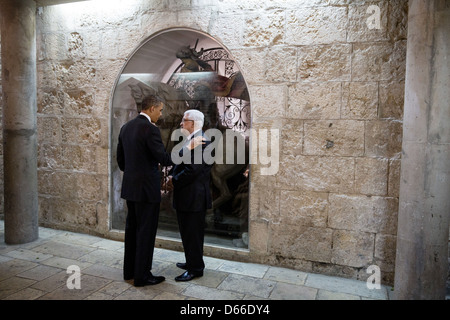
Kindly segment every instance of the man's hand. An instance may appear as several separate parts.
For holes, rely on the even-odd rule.
[[[192,150],[196,148],[197,146],[205,144],[206,139],[202,136],[198,136],[192,139],[191,140],[187,147],[190,150]]]

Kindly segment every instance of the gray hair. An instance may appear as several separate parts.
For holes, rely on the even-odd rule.
[[[185,111],[184,115],[189,117],[189,119],[194,121],[194,128],[196,129],[200,129],[203,127],[204,121],[204,114],[200,111],[195,109],[192,109]]]

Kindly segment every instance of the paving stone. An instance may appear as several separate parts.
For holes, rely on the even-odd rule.
[[[154,253],[154,257],[152,258],[162,261],[170,262],[174,263],[181,262],[185,262],[185,257],[183,252],[172,251],[170,250],[165,250],[157,248],[155,248]]]
[[[216,289],[197,285],[194,284],[187,287],[182,293],[184,295],[204,300],[240,300],[245,296],[239,293],[223,290]]]
[[[6,300],[34,300],[45,294],[46,294],[46,292],[39,290],[31,288],[26,288],[24,289],[19,291],[3,299]]]
[[[249,263],[245,263],[230,261],[226,261],[216,270],[220,271],[249,276],[259,278],[263,278],[268,269],[268,266],[253,264]]]
[[[299,285],[304,285],[306,280],[307,274],[307,273],[302,272],[294,270],[286,269],[287,268],[270,267],[267,271],[264,277],[264,279],[282,282],[294,284]]]
[[[233,291],[244,294],[248,294],[265,298],[268,298],[277,283],[274,281],[267,280],[250,277],[235,274],[231,274],[219,285],[218,289],[224,290]]]
[[[203,277],[197,278],[193,280],[196,284],[204,286],[213,288],[217,288],[228,275],[229,274],[224,272],[218,271],[205,269]]]
[[[0,264],[0,281],[14,276],[17,274],[33,268],[37,266],[39,264],[34,263],[34,262],[16,259],[14,259]]]
[[[311,287],[319,289],[323,289],[336,292],[346,293],[369,298],[376,299],[387,300],[387,294],[386,289],[383,285],[380,290],[371,290],[367,288],[366,282],[356,280],[333,277],[323,275],[313,274],[309,274],[306,280],[305,285]]]
[[[206,268],[212,270],[217,270],[224,262],[225,261],[220,259],[209,257],[204,257],[205,267]]]
[[[118,296],[113,299],[116,300],[151,300],[158,295],[161,294],[161,291],[155,290],[146,290],[142,289],[148,287],[139,288],[133,287],[131,287]]]
[[[53,256],[49,254],[45,254],[38,252],[26,249],[16,249],[18,250],[11,251],[5,254],[8,256],[18,259],[36,262],[40,262],[50,258]]]
[[[14,258],[2,255],[0,255],[0,264],[5,262],[13,260]]]
[[[97,293],[106,295],[111,297],[111,299],[118,296],[124,292],[125,291],[132,287],[132,285],[124,281],[113,281],[98,291]]]
[[[61,287],[66,285],[67,278],[68,276],[66,272],[67,271],[63,271],[59,273],[49,277],[32,285],[31,287],[40,290],[47,292],[51,292]]]
[[[56,241],[64,243],[73,244],[77,244],[85,246],[89,246],[92,245],[101,240],[100,238],[94,236],[69,232],[61,232],[61,233],[57,235],[52,237],[52,241]]]
[[[87,297],[100,289],[104,287],[112,281],[103,278],[86,275],[81,274],[81,289],[70,289],[65,285],[64,285],[53,291],[45,295],[40,297],[39,300],[81,300]]]
[[[361,300],[360,296],[345,293],[329,291],[327,290],[319,290],[317,296],[316,300]]]
[[[24,278],[26,278],[39,281],[47,278],[51,276],[60,272],[61,272],[61,269],[48,266],[46,266],[38,265],[38,266],[18,274],[17,276]]]
[[[186,300],[187,297],[180,294],[173,293],[169,292],[162,292],[162,293],[154,297],[153,300]]]
[[[113,300],[113,297],[109,295],[99,292],[94,292],[94,293],[83,299],[86,300],[96,300],[94,301],[103,300]]]
[[[276,286],[270,296],[270,299],[277,300],[315,300],[317,293],[317,289],[304,286],[293,285],[287,283],[283,283],[279,282]]]
[[[123,266],[123,257],[124,259],[123,253],[100,249],[90,252],[83,256],[78,259],[82,261],[94,263],[98,263],[113,267],[122,268]]]
[[[82,274],[86,274],[90,275],[104,278],[117,281],[123,281],[123,270],[121,269],[108,266],[100,264],[95,264],[82,270]]]
[[[32,280],[18,277],[11,277],[11,278],[4,280],[0,282],[0,299],[3,299],[29,286],[33,284],[36,281]]]
[[[59,268],[66,270],[69,266],[74,265],[75,265],[79,266],[81,270],[82,270],[92,265],[93,264],[89,262],[85,262],[78,260],[59,257],[52,257],[42,262],[42,264]]]
[[[80,235],[79,240],[77,234],[54,230],[46,234],[48,240],[26,245],[16,245],[12,246],[0,243],[0,299],[31,300],[42,300],[46,299],[103,300],[119,299],[128,300],[175,300],[179,299],[226,300],[290,300],[306,300],[389,299],[387,287],[383,286],[381,290],[368,290],[366,282],[307,273],[294,270],[263,265],[230,261],[215,258],[205,257],[206,268],[203,277],[197,278],[189,282],[177,282],[173,279],[185,271],[176,267],[176,262],[184,262],[184,253],[155,248],[152,273],[166,277],[166,281],[158,285],[135,288],[132,281],[123,281],[123,250],[122,243],[92,236]],[[78,265],[81,270],[81,290],[69,290],[66,283],[69,276],[65,270],[71,265]]]
[[[124,249],[124,243],[122,242],[104,239],[99,241],[98,241],[91,244],[90,246],[102,249],[115,251],[119,251]]]
[[[72,259],[77,259],[95,250],[95,248],[91,248],[83,246],[78,245],[74,245],[66,243],[54,241],[52,240],[38,247],[34,248],[34,251],[43,253],[47,254],[51,254],[54,256],[62,257]]]

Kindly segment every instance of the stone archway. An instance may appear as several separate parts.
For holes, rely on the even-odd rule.
[[[166,149],[169,153],[174,145],[170,134],[178,127],[184,111],[188,109],[198,109],[205,114],[205,129],[232,130],[245,144],[246,163],[214,164],[212,171],[212,182],[213,209],[207,214],[205,243],[242,248],[248,248],[248,221],[249,155],[248,144],[251,119],[250,99],[246,84],[239,67],[228,50],[224,46],[207,34],[191,29],[175,28],[162,31],[148,38],[134,51],[122,69],[114,88],[111,106],[111,225],[113,229],[123,230],[126,216],[126,209],[120,195],[122,175],[116,163],[115,152],[119,130],[124,123],[137,115],[143,96],[150,92],[156,92],[164,98],[166,102],[162,117],[158,123]],[[176,215],[172,207],[171,192],[167,192],[162,198],[159,228],[159,235],[178,238]]]

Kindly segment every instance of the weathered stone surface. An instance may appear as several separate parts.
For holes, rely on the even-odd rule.
[[[392,119],[399,120],[403,119],[404,99],[405,83],[402,81],[398,82],[380,82],[379,89],[379,115],[380,119]]]
[[[403,127],[401,122],[391,121],[367,121],[365,127],[365,144],[366,156],[392,158],[398,156],[402,148],[402,137]]]
[[[246,80],[250,85],[260,83],[265,83],[266,79],[266,62],[271,58],[267,58],[267,50],[264,48],[247,48],[243,49],[236,49],[232,50],[232,53],[235,57],[240,69]],[[253,93],[250,98],[253,99]]]
[[[225,14],[221,14],[217,15],[214,15],[210,21],[209,30],[208,30],[211,35],[217,39],[222,43],[226,44],[227,48],[233,49],[234,48],[240,48],[242,41],[242,31],[241,31],[244,26],[245,21],[241,15]]]
[[[258,47],[278,44],[283,43],[284,37],[285,13],[283,10],[275,10],[273,11],[264,11],[257,14],[250,14],[245,17],[245,22],[243,31],[245,35],[243,43],[246,46],[258,46]]]
[[[401,80],[405,78],[406,62],[406,41],[398,41],[393,44],[389,42],[358,43],[353,45],[352,70],[352,81],[384,81]]]
[[[394,198],[389,198],[374,196],[366,196],[329,194],[329,217],[328,224],[330,228],[344,230],[350,230],[359,232],[376,233],[395,235],[397,230],[398,203],[398,199]]]
[[[325,228],[327,225],[329,203],[328,202],[328,194],[326,193],[287,191],[282,191],[280,198],[280,211],[282,214],[279,219],[281,224],[286,225],[284,224],[303,226],[320,227]]]
[[[394,197],[398,197],[399,195],[400,183],[400,177],[401,161],[399,160],[393,160],[389,162],[388,192],[388,196]]]
[[[352,46],[349,44],[331,44],[329,45],[325,45],[303,46],[298,48],[298,72],[297,76],[299,81],[351,81],[351,60]]]
[[[277,86],[252,86],[251,89],[253,99],[252,102],[252,110],[254,118],[274,118],[272,119],[282,118],[285,116],[286,100],[286,87],[282,85]]]
[[[395,268],[396,236],[391,235],[377,234],[375,240],[375,244],[374,257],[376,264],[380,267],[382,271],[393,272]]]
[[[292,45],[303,45],[326,44],[337,42],[344,42],[346,41],[348,17],[347,8],[343,7],[319,7],[303,8],[298,10],[286,12],[286,17],[287,23],[290,27],[286,31],[286,43]]]
[[[349,157],[328,157],[306,156],[280,156],[280,168],[278,173],[275,177],[277,183],[277,187],[283,188],[296,189],[321,192],[329,192],[352,193],[354,189],[354,167],[355,169],[354,159]]]
[[[51,117],[41,117],[41,116],[37,118],[38,141],[40,144],[47,143],[54,144],[58,144],[62,142],[60,119],[57,117],[49,116]]]
[[[349,83],[343,83],[343,90],[342,109],[341,111],[343,119],[368,120],[377,118],[378,106],[378,84],[374,82],[351,82]]]
[[[297,155],[301,155],[303,151],[304,123],[302,120],[290,119],[285,119],[282,126],[281,131],[280,137],[281,141],[281,145],[280,152],[286,154]]]
[[[62,138],[62,143],[73,143],[75,140],[79,145],[95,144],[99,144],[101,141],[101,127],[100,120],[96,119],[88,118],[84,119],[74,118],[62,118],[61,124]]]
[[[387,195],[388,187],[388,160],[383,159],[369,158],[356,158],[355,181],[355,191],[362,194],[369,195],[376,195],[383,196]]]
[[[272,238],[269,249],[273,254],[277,254],[287,258],[293,258],[323,262],[331,262],[332,246],[332,238],[333,230],[328,228],[321,228],[287,225],[278,224],[271,227]]]
[[[62,168],[61,159],[61,147],[57,145],[47,144],[39,144],[38,147],[38,151],[37,164],[38,168],[43,169],[54,170]]]
[[[269,222],[266,220],[250,220],[251,222],[249,228],[249,248],[254,252],[265,255],[268,251],[269,229]]]
[[[297,49],[283,46],[270,47],[267,53],[265,76],[267,81],[280,82],[292,82],[297,80],[297,72],[296,68],[297,62]]]
[[[332,263],[360,268],[369,265],[373,261],[374,241],[374,234],[369,233],[341,230],[336,230],[333,234],[333,245],[331,261]]]
[[[287,111],[287,117],[297,119],[340,119],[341,100],[342,92],[340,83],[328,82],[314,83],[300,82],[289,87],[289,97]]]
[[[378,1],[376,4],[376,11],[369,10],[369,4],[359,4],[357,3],[349,5],[349,18],[347,42],[383,41],[388,40],[387,32],[388,26],[388,15],[389,1]],[[372,22],[380,23],[378,27],[376,24],[372,27]],[[369,29],[368,23],[372,28]],[[379,10],[379,16],[377,10]]]
[[[332,120],[328,121],[305,121],[304,132],[304,155],[318,155],[341,156],[362,156],[364,153],[364,122],[360,121],[346,120]]]

